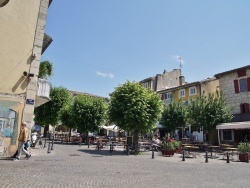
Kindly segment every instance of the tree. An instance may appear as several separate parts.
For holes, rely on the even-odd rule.
[[[70,102],[70,98],[71,96],[68,90],[62,87],[53,87],[55,88],[51,88],[50,94],[50,98],[51,100],[43,105],[39,106],[40,107],[35,108],[35,119],[36,123],[38,123],[42,125],[47,125],[51,124],[53,126],[57,125],[60,119],[60,112],[62,108]]]
[[[183,127],[186,125],[187,121],[187,107],[181,100],[177,102],[173,102],[168,105],[165,105],[164,110],[162,114],[162,116],[160,120],[160,124],[165,128],[167,132],[171,132],[176,130],[179,127]]]
[[[68,136],[71,136],[71,130],[72,128],[76,128],[76,126],[74,122],[74,118],[72,110],[73,104],[72,105],[73,100],[71,103],[71,100],[68,104],[63,107],[60,111],[60,117],[59,117],[62,124],[63,125],[64,125],[68,128],[70,128],[70,135]]]
[[[48,77],[51,77],[53,73],[53,64],[48,61],[42,61],[40,64],[39,69],[38,78],[44,79],[48,79]]]
[[[79,129],[84,132],[88,132],[89,131],[93,132],[99,130],[100,125],[104,122],[107,108],[105,103],[103,99],[86,95],[77,95],[74,101],[71,109],[71,113],[73,117],[74,121],[74,123],[77,127]]]
[[[227,106],[225,96],[223,92],[222,92],[217,95],[213,94],[209,94],[208,96],[201,96],[201,97],[194,100],[191,100],[188,111],[189,111],[189,120],[192,125],[201,126],[203,126],[203,129],[206,130],[210,131],[215,129],[217,124],[223,123],[230,122],[233,117],[232,112],[232,111],[234,107],[232,106]]]
[[[163,104],[161,100],[159,95],[149,89],[145,88],[141,85],[137,83],[127,81],[126,83],[117,87],[114,92],[110,95],[111,99],[108,111],[108,115],[109,121],[114,123],[122,129],[128,131],[134,131],[134,141],[133,146],[136,150],[138,147],[138,135],[139,131],[146,131],[153,128],[160,117],[163,108]]]

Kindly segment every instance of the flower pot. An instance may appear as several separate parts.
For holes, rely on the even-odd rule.
[[[182,148],[180,147],[178,148],[177,148],[173,151],[176,153],[181,153],[182,152]]]
[[[241,153],[239,153],[239,160],[242,162],[246,162],[247,154]],[[250,160],[250,152],[248,155],[248,160]]]
[[[162,151],[162,155],[165,156],[173,156],[175,152],[175,150],[167,150],[163,149]]]

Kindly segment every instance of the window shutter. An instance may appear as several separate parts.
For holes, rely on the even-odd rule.
[[[250,91],[250,77],[247,78],[247,83],[248,91]]]
[[[239,93],[239,87],[238,80],[234,80],[234,83],[235,93]]]
[[[249,111],[249,103],[244,103],[244,107],[245,113],[248,113]]]
[[[236,73],[238,73],[238,77],[241,77],[246,76],[246,69],[242,70],[240,70]]]
[[[241,113],[244,113],[244,105],[242,104],[240,104],[240,109]]]

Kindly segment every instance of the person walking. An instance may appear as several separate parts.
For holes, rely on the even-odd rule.
[[[26,155],[28,159],[32,156],[28,153],[28,151],[24,149],[26,141],[27,141],[29,133],[29,131],[26,126],[26,122],[23,122],[21,126],[20,135],[19,133],[18,142],[18,153],[15,159],[14,160],[14,161],[18,161],[20,160],[21,152],[22,150]]]

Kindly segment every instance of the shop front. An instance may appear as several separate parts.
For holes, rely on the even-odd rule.
[[[250,141],[250,121],[246,121],[244,122],[239,122],[223,123],[216,126],[216,128],[218,131],[218,138],[219,142],[228,143],[237,144],[241,142]]]

